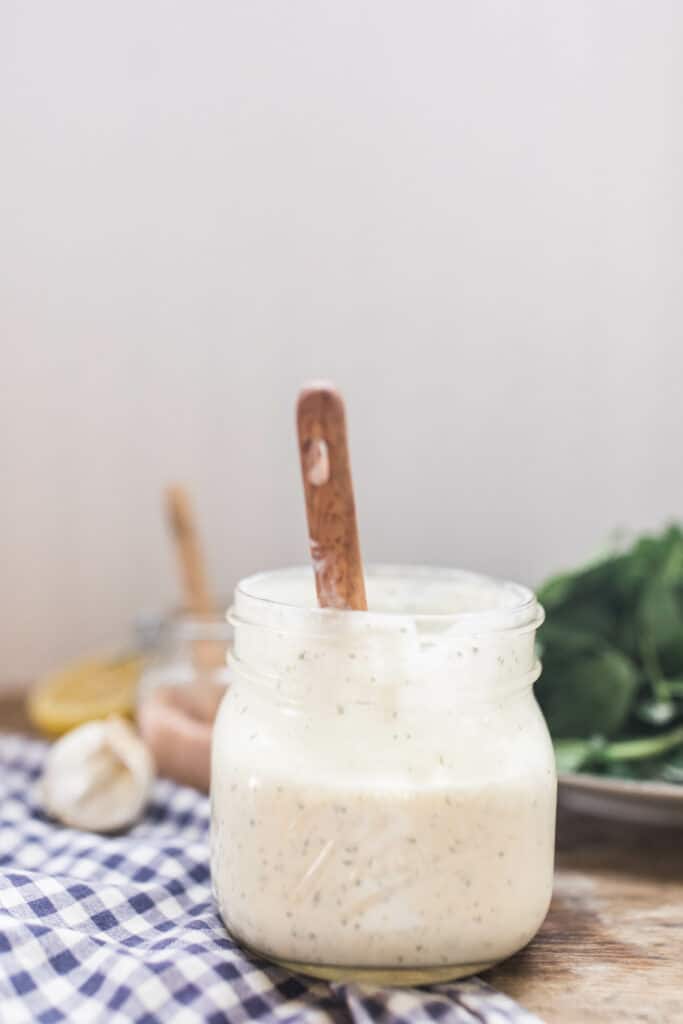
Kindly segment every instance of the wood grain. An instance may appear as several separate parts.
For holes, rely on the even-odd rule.
[[[28,688],[22,689],[17,688],[16,692],[11,692],[0,695],[0,733],[16,733],[35,737],[36,733],[28,717],[26,706],[25,694],[28,693]]]
[[[521,953],[488,973],[485,978],[551,1024],[679,1024],[683,1021],[683,830],[607,822],[560,812],[554,895],[548,918],[536,939]]]
[[[366,610],[367,605],[348,447],[345,412],[342,398],[331,385],[312,385],[302,390],[297,405],[297,427],[311,554],[315,575],[319,606],[343,609]]]
[[[183,591],[183,602],[186,610],[196,615],[207,616],[213,612],[214,607],[207,581],[203,555],[191,503],[186,489],[178,485],[170,485],[166,491],[166,509],[179,564]]]

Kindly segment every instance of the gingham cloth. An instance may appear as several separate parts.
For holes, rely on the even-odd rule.
[[[422,989],[383,989],[310,981],[248,956],[227,935],[212,901],[208,863],[208,801],[193,790],[158,781],[144,820],[124,836],[101,837],[56,825],[41,812],[36,790],[47,746],[21,737],[0,737],[0,1024],[91,1024],[239,1024],[246,1021],[288,1024],[362,1024],[420,1024],[442,1020],[452,1024],[539,1024],[538,1019],[479,980]]]

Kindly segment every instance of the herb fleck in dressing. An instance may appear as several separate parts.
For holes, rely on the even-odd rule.
[[[425,978],[454,976],[507,957],[531,939],[545,916],[551,895],[556,784],[551,744],[530,687],[539,672],[532,645],[540,610],[527,590],[466,575],[432,570],[387,570],[368,574],[369,613],[321,612],[315,608],[311,576],[303,571],[274,573],[243,582],[236,593],[233,684],[225,698],[215,727],[212,776],[212,874],[220,911],[233,936],[267,956],[334,975],[335,969],[420,970]]]

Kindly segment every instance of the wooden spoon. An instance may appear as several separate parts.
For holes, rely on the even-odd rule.
[[[349,456],[344,405],[341,395],[330,383],[314,383],[302,389],[297,404],[297,427],[311,551],[319,606],[325,608],[367,610],[367,604]]]
[[[210,616],[214,611],[214,604],[209,591],[201,547],[189,497],[185,488],[179,485],[170,485],[166,491],[166,507],[172,535],[174,540],[180,569],[183,589],[183,604],[187,611],[200,616]]]
[[[183,608],[192,616],[209,621],[217,618],[216,606],[209,589],[199,536],[187,491],[182,486],[172,485],[167,488],[166,495],[167,511],[179,563],[183,588]],[[195,639],[193,646],[193,660],[198,671],[208,672],[225,664],[225,645],[207,636]]]

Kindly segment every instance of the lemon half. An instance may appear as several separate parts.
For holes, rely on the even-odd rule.
[[[144,660],[138,656],[124,656],[110,659],[98,658],[83,659],[61,670],[49,674],[37,683],[27,699],[27,708],[31,723],[42,732],[52,737],[58,736],[83,723],[115,714],[133,718],[137,685]]]

